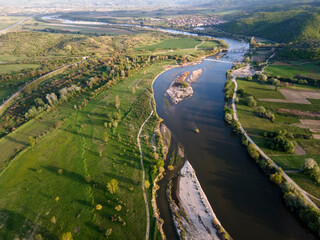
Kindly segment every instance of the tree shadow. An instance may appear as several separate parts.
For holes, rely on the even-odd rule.
[[[36,223],[19,213],[14,212],[6,209],[0,208],[0,222],[1,228],[0,235],[0,239],[18,239],[16,238],[23,239],[33,239],[37,234],[41,234],[44,239],[58,239],[58,236],[46,229],[40,226],[40,224]],[[35,233],[32,232],[36,229]]]
[[[61,176],[72,180],[85,185],[90,185],[97,189],[104,191],[105,191],[106,188],[101,184],[97,182],[93,181],[87,181],[85,177],[84,177],[80,174],[73,172],[69,171],[65,169],[52,166],[40,166],[43,168],[53,173],[58,174],[58,170],[61,169],[63,170]]]
[[[20,141],[16,139],[9,136],[5,136],[4,139],[5,139],[12,142],[17,143],[22,145],[27,146],[27,143],[22,141]]]

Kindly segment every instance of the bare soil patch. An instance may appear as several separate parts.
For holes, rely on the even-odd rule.
[[[292,66],[290,64],[285,62],[280,61],[276,61],[272,64],[270,65],[279,65],[288,66]]]
[[[320,112],[301,111],[293,109],[278,109],[277,112],[280,113],[289,114],[297,116],[309,117],[320,118]]]
[[[297,155],[306,155],[307,154],[305,150],[299,145],[298,144],[294,150],[294,153]]]
[[[296,90],[290,89],[282,89],[280,90],[281,94],[286,98],[284,99],[266,99],[260,98],[259,101],[278,102],[290,103],[303,104],[311,104],[311,102],[307,99],[320,99],[320,92],[314,91],[310,91],[295,89]]]

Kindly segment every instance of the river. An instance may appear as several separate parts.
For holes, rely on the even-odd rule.
[[[192,66],[171,69],[161,74],[155,81],[153,85],[158,114],[174,135],[175,141],[180,142],[184,146],[186,155],[196,172],[201,185],[216,215],[224,227],[235,240],[303,240],[316,239],[284,205],[280,189],[270,181],[266,175],[260,170],[258,166],[248,155],[245,147],[243,147],[238,137],[233,134],[231,127],[225,125],[223,109],[225,104],[223,90],[226,79],[226,71],[232,67],[232,62],[242,57],[248,47],[248,43],[223,38],[229,45],[229,50],[225,56],[216,61],[211,57],[207,58],[200,64]],[[195,70],[201,68],[205,70],[194,87],[194,96],[168,108],[164,100],[164,94],[168,87],[175,77],[183,72]],[[165,203],[166,199],[160,194],[157,200],[160,210],[161,217],[165,220],[164,229],[168,239],[176,239],[177,235],[172,232],[173,229],[169,209]],[[45,20],[53,19],[62,21],[63,23],[88,25],[93,23],[88,21],[79,22],[63,19],[58,19],[59,16],[50,17]],[[156,29],[174,34],[195,35],[191,33],[167,29]],[[95,22],[94,25],[118,25],[99,22]],[[193,133],[195,128],[200,129],[200,134]],[[125,24],[119,24],[119,26],[133,26]],[[151,27],[133,25],[150,29]]]

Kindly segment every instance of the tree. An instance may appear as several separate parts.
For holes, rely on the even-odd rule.
[[[115,106],[118,110],[120,107],[120,99],[118,95],[116,95],[115,100]]]
[[[117,205],[115,208],[115,210],[119,212],[120,210],[121,212],[122,206],[121,205]]]
[[[268,78],[267,75],[261,73],[261,74],[258,75],[258,80],[262,82],[267,82]]]
[[[244,100],[247,105],[251,107],[255,107],[257,105],[257,101],[255,100],[253,96],[249,96],[244,99]]]
[[[32,93],[32,89],[31,89],[30,85],[27,85],[25,86],[23,91],[27,94],[30,95]]]
[[[228,124],[232,124],[231,123],[233,119],[232,115],[230,113],[226,113],[225,116],[225,120]]]
[[[147,180],[145,180],[144,182],[144,186],[147,190],[150,186],[150,182]]]
[[[304,171],[308,171],[312,170],[316,165],[317,167],[317,164],[315,160],[311,158],[306,158],[304,162],[303,169]]]
[[[247,56],[244,61],[245,63],[249,63],[250,62],[250,58],[251,57]]]
[[[118,188],[118,181],[116,179],[112,179],[107,183],[107,187],[108,191],[112,194],[115,194],[118,190],[119,186]]]
[[[102,209],[102,205],[101,204],[97,204],[95,208],[97,209],[95,210],[101,210]]]
[[[265,107],[261,106],[259,106],[258,109],[258,111],[260,115],[264,115],[266,112],[266,111]]]

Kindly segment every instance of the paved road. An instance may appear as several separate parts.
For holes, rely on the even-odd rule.
[[[238,89],[238,85],[236,81],[236,76],[233,76],[232,82],[233,81],[235,85],[234,94],[232,100],[232,108],[234,112],[234,114],[233,118],[237,121],[238,121],[240,126],[240,130],[242,133],[248,140],[251,143],[256,147],[259,153],[263,158],[267,160],[271,160],[274,166],[278,169],[279,167],[276,163],[265,154],[259,147],[250,137],[244,129],[241,124],[238,118],[236,106],[235,102],[237,89]],[[283,177],[296,188],[297,188],[308,203],[314,207],[319,210],[319,207],[311,200],[309,196],[311,196],[315,198],[315,199],[317,198],[313,196],[305,191],[301,188],[284,172],[283,173]]]

